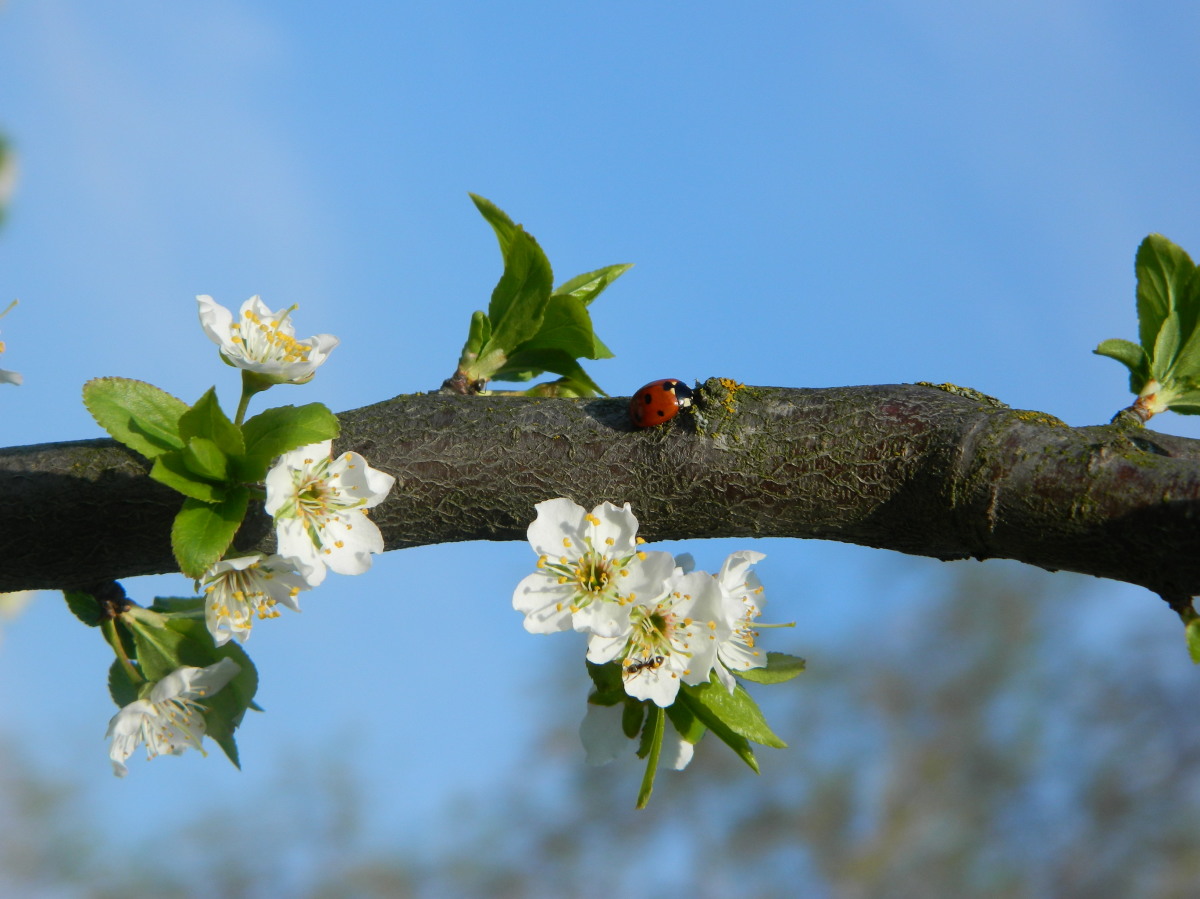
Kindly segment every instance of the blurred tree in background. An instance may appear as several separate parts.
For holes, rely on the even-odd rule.
[[[715,740],[701,742],[687,782],[664,774],[659,800],[638,814],[629,807],[642,771],[635,763],[586,770],[572,729],[547,730],[502,795],[470,795],[428,824],[430,839],[420,851],[365,831],[363,799],[350,772],[337,762],[281,760],[277,790],[249,800],[272,809],[277,827],[239,827],[236,808],[212,810],[192,821],[166,822],[154,846],[119,845],[108,828],[69,817],[75,786],[34,780],[11,745],[5,748],[0,797],[0,892],[10,895],[305,897],[820,896],[847,897],[1191,897],[1200,878],[1200,767],[1200,728],[1188,666],[1153,668],[1147,661],[1165,658],[1142,625],[1086,616],[1093,579],[1046,574],[1003,562],[941,569],[912,568],[920,582],[942,584],[902,611],[890,605],[842,647],[824,648],[799,689],[767,711],[793,746],[786,752],[763,755],[764,777],[757,778]],[[546,723],[576,718],[587,679],[581,670],[563,677],[563,695],[545,713]]]

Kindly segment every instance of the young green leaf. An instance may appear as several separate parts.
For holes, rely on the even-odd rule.
[[[631,700],[627,699],[623,704],[622,713],[622,731],[627,738],[634,739],[642,729],[645,718],[646,707],[645,703]]]
[[[228,494],[229,486],[195,473],[189,465],[182,451],[160,454],[154,461],[150,473],[150,477],[191,499],[206,503],[214,503],[222,501]]]
[[[681,693],[686,696],[690,707],[711,727],[711,720],[716,719],[736,733],[754,742],[775,748],[785,748],[787,744],[772,732],[757,705],[742,686],[737,685],[731,695],[714,677],[709,683],[692,686],[681,686]]]
[[[706,725],[694,713],[685,702],[677,702],[666,708],[667,716],[682,739],[694,745],[701,739],[707,730]]]
[[[219,482],[224,481],[228,474],[229,460],[216,442],[204,437],[195,436],[190,438],[181,455],[187,469],[200,477]]]
[[[468,194],[478,210],[494,229],[499,243],[502,256],[507,257],[509,247],[512,241],[513,235],[519,228],[510,217],[489,200],[473,193]]]
[[[616,264],[578,275],[556,288],[553,293],[554,296],[571,296],[588,305],[612,283],[626,271],[631,268],[633,264]]]
[[[552,286],[552,272],[549,261],[532,236],[519,227],[513,234],[506,254],[504,271],[492,294],[487,315],[493,332],[479,355],[482,362],[490,355],[508,355],[521,344],[536,334],[541,324]]]
[[[64,596],[69,609],[81,622],[90,627],[98,627],[105,618],[99,602],[90,592],[63,590]]]
[[[610,706],[622,701],[627,697],[624,690],[620,664],[615,663],[597,664],[590,662],[586,662],[587,671],[597,691],[588,700],[599,705]]]
[[[595,358],[596,340],[591,319],[586,307],[581,300],[569,296],[552,297],[546,306],[541,326],[536,334],[516,349],[517,353],[537,349],[556,349],[564,351],[574,358]]]
[[[1139,345],[1127,340],[1119,339],[1110,339],[1102,342],[1093,350],[1095,354],[1115,359],[1125,365],[1132,373],[1142,375],[1143,382],[1149,379],[1149,359],[1144,349]],[[1137,392],[1142,388],[1138,386],[1133,392]]]
[[[109,668],[108,685],[110,695],[117,707],[123,707],[137,700],[138,696],[137,688],[131,680],[128,671],[119,660],[114,660]]]
[[[231,543],[246,513],[250,493],[246,488],[238,486],[230,489],[225,499],[217,503],[206,503],[190,498],[186,499],[173,524],[171,536],[172,548],[181,571],[187,577],[199,579],[212,564],[219,560]]]
[[[1173,364],[1180,348],[1181,340],[1178,315],[1173,309],[1164,319],[1158,332],[1156,340],[1151,351],[1151,373],[1154,378],[1161,382],[1167,381]]]
[[[245,446],[241,429],[228,418],[220,407],[214,388],[210,388],[179,420],[179,434],[185,444],[196,438],[203,438],[211,441],[224,455],[237,456],[245,453]]]
[[[733,730],[718,716],[691,694],[692,687],[682,686],[676,704],[683,703],[687,708],[700,721],[717,737],[728,745],[755,773],[759,772],[757,760],[748,740]]]
[[[312,403],[297,407],[284,406],[268,409],[246,421],[242,426],[245,442],[245,459],[235,464],[238,477],[249,482],[262,480],[274,459],[286,452],[299,447],[336,438],[340,431],[339,419],[322,403]]]
[[[505,367],[496,372],[494,376],[497,380],[523,380],[542,372],[548,371],[567,377],[592,391],[589,395],[607,395],[590,377],[577,361],[569,353],[555,349],[522,349],[512,356]],[[523,378],[514,377],[524,374]]]
[[[154,386],[144,382],[125,378],[106,377],[90,380],[83,387],[84,404],[93,417],[113,438],[149,459],[153,459],[164,452],[181,449],[184,444],[179,432],[179,420],[188,409],[187,404]]]
[[[1194,617],[1187,625],[1185,629],[1186,640],[1191,660],[1195,664],[1200,664],[1200,617]]]
[[[153,611],[172,617],[202,617],[205,606],[205,598],[201,596],[188,596],[186,597],[155,597],[149,608]]]
[[[188,662],[181,660],[181,646],[184,642],[183,636],[165,625],[165,621],[159,616],[148,614],[143,610],[132,610],[121,617],[121,621],[132,635],[140,671],[149,683],[157,682]]]
[[[462,366],[477,359],[484,346],[490,338],[491,332],[490,322],[486,314],[481,310],[476,310],[472,315],[467,339],[462,352]]]
[[[797,676],[806,670],[806,661],[802,658],[783,653],[771,652],[767,654],[768,662],[767,666],[763,668],[754,668],[736,672],[738,676],[746,680],[758,683],[768,684],[785,682]]]
[[[1157,344],[1160,330],[1170,314],[1178,305],[1178,295],[1195,272],[1195,266],[1186,252],[1162,235],[1152,234],[1143,240],[1136,253],[1135,268],[1137,279],[1137,306],[1140,344],[1151,354]]]

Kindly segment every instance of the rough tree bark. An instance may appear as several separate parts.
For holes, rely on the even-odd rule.
[[[337,450],[355,450],[398,479],[392,495],[372,513],[390,549],[456,541],[523,539],[535,502],[564,494],[588,507],[604,500],[631,502],[647,539],[774,536],[836,540],[945,559],[1001,557],[1140,584],[1181,608],[1200,588],[1200,442],[1117,425],[1073,429],[1045,414],[1013,410],[981,394],[944,385],[895,385],[817,389],[749,388],[713,378],[700,390],[700,416],[683,415],[665,427],[635,432],[628,423],[625,398],[586,400],[407,395],[342,414]],[[111,579],[177,570],[169,548],[170,524],[182,498],[148,478],[145,460],[108,439],[0,449],[0,590],[84,586]],[[234,545],[243,549],[271,547],[271,523],[259,508],[245,523]]]

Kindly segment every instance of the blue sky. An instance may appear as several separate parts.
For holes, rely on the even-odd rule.
[[[0,124],[20,154],[20,181],[0,243],[0,303],[22,302],[4,321],[5,365],[26,375],[22,388],[1,388],[0,443],[10,445],[101,436],[79,401],[81,383],[100,374],[144,378],[190,401],[214,383],[232,408],[237,383],[198,328],[193,296],[207,292],[231,307],[257,292],[273,307],[298,303],[301,333],[334,332],[343,342],[312,385],[270,395],[270,403],[322,401],[338,411],[437,386],[453,369],[471,311],[483,307],[501,268],[492,233],[468,201],[468,190],[489,197],[537,236],[561,279],[608,263],[637,263],[592,309],[598,332],[618,356],[589,369],[606,390],[620,396],[655,378],[729,376],[749,384],[803,386],[952,380],[1080,425],[1104,422],[1126,402],[1124,369],[1089,352],[1106,337],[1134,337],[1132,252],[1154,230],[1200,254],[1198,7],[1189,3],[753,3],[482,4],[120,3],[15,0],[0,8]],[[270,782],[279,766],[314,753],[343,753],[371,788],[373,816],[395,832],[412,833],[450,798],[537,764],[522,761],[550,647],[523,632],[508,599],[532,559],[521,544],[475,544],[387,553],[367,577],[332,579],[304,600],[305,612],[258,628],[247,647],[260,667],[264,707],[241,731],[242,774],[216,756],[136,762],[124,783],[110,777],[102,734],[111,710],[105,691],[106,647],[48,594],[6,628],[0,650],[0,716],[22,726],[39,764],[82,781],[97,813],[149,808],[151,821],[193,794],[231,800]],[[829,635],[858,626],[887,582],[887,556],[832,544],[766,541],[763,570],[776,617],[800,623],[780,644],[812,656]],[[1096,582],[1096,593],[1115,610],[1152,608],[1140,591]],[[187,588],[179,577],[127,581],[136,599]],[[687,546],[710,569],[745,541]],[[1196,422],[1166,414],[1157,428],[1200,437]],[[1156,611],[1166,639],[1178,639],[1171,618]],[[481,676],[489,680],[488,704],[474,700]]]

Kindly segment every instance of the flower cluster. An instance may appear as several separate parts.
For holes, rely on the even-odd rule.
[[[383,537],[366,512],[387,497],[395,478],[370,467],[359,453],[345,453],[335,459],[331,453],[331,439],[284,452],[265,476],[266,511],[274,517],[279,553],[220,560],[202,578],[207,626],[218,646],[233,638],[245,643],[254,620],[278,617],[278,604],[299,612],[297,593],[322,584],[328,569],[343,574],[361,574],[370,568],[370,554],[383,552]],[[254,376],[256,386],[265,378],[271,383],[304,383],[311,379],[339,341],[333,335],[321,334],[305,340],[296,340],[289,316],[295,307],[273,312],[255,295],[242,305],[238,322],[231,312],[206,295],[197,297],[202,326],[226,362]]]
[[[274,313],[256,295],[242,305],[239,318],[207,296],[198,296],[199,318],[206,333],[218,346],[222,360],[242,371],[242,396],[235,420],[225,417],[211,391],[191,408],[146,384],[99,383],[92,391],[113,406],[133,395],[136,409],[165,410],[160,418],[134,429],[124,429],[122,416],[105,417],[105,403],[93,404],[112,434],[157,460],[152,474],[189,497],[182,514],[203,515],[200,527],[188,518],[174,527],[172,541],[183,571],[196,578],[197,589],[202,591],[206,647],[191,646],[189,658],[225,656],[204,668],[156,658],[149,668],[118,640],[112,640],[126,687],[108,731],[115,773],[124,777],[126,759],[144,741],[150,757],[200,746],[207,731],[231,754],[233,730],[251,701],[256,680],[249,660],[238,646],[219,649],[231,641],[246,643],[255,619],[278,618],[280,606],[299,612],[298,593],[322,584],[328,571],[357,575],[369,569],[372,554],[384,551],[382,535],[367,511],[382,502],[394,485],[394,477],[370,467],[358,452],[332,456],[332,439],[318,439],[338,434],[337,418],[323,406],[281,407],[245,420],[250,397],[277,384],[301,384],[309,381],[339,341],[327,333],[298,341],[290,320],[291,308]],[[242,510],[255,489],[275,524],[277,551],[223,558],[239,521],[222,534],[224,509],[239,505]],[[189,607],[136,610],[123,617],[126,627],[134,632],[134,647],[162,644],[160,630],[171,630],[172,618],[199,617],[198,602]],[[206,699],[232,682],[236,687],[215,707]],[[166,432],[165,445],[149,443],[138,434]],[[168,645],[177,645],[180,631],[173,631]]]
[[[757,647],[756,623],[765,605],[762,586],[752,568],[765,555],[744,550],[730,555],[716,575],[694,570],[691,556],[648,550],[637,534],[638,522],[627,502],[622,508],[606,501],[589,512],[566,497],[539,502],[527,537],[538,558],[536,570],[519,583],[513,595],[513,607],[524,615],[524,627],[535,634],[574,630],[588,635],[587,655],[597,687],[580,731],[590,763],[602,763],[612,759],[634,734],[625,722],[629,704],[664,709],[672,709],[683,694],[687,704],[702,704],[703,691],[715,688],[732,696],[738,687],[733,676],[768,666],[768,656]],[[683,768],[691,758],[693,745],[705,728],[687,725],[690,717],[678,712],[668,716],[674,726],[657,743],[672,767]],[[619,678],[620,692],[604,688]]]

